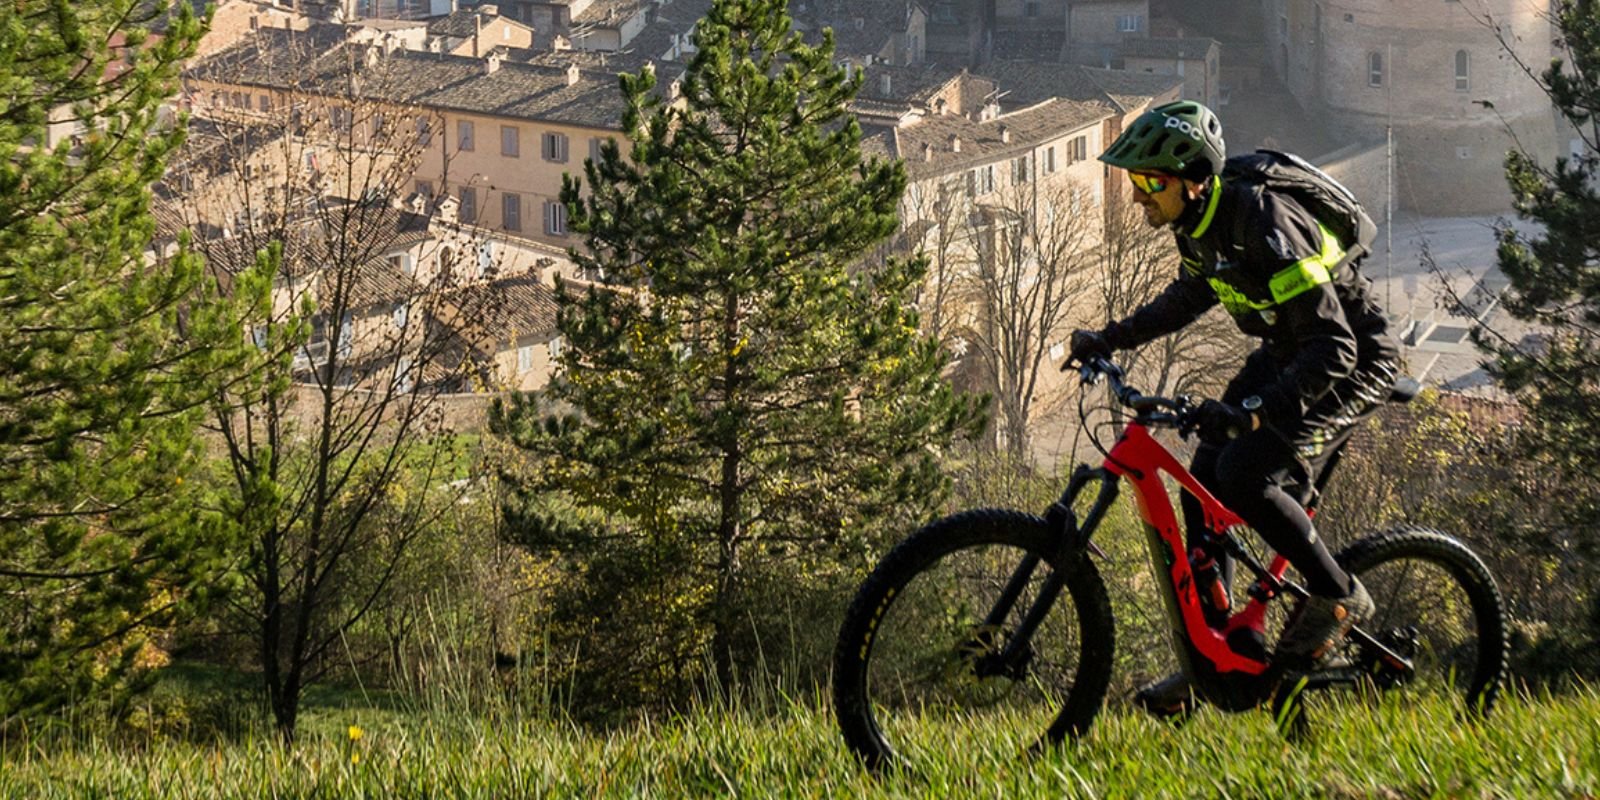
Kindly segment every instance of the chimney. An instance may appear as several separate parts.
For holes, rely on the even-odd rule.
[[[930,144],[925,143],[922,147],[923,162],[929,162],[933,159],[934,147]]]
[[[491,75],[497,72],[501,66],[502,58],[498,49],[490,51],[484,60],[484,75]]]
[[[480,46],[480,42],[482,31],[482,26],[483,16],[475,14],[474,19],[475,31],[473,37],[473,57],[481,57]]]
[[[879,76],[880,92],[884,97],[889,97],[892,92],[892,76],[886,73]]]
[[[498,5],[494,4],[480,4],[477,8],[477,13],[482,16],[489,17],[500,16]]]
[[[566,68],[565,75],[567,87],[577,84],[581,76],[579,67],[576,62],[570,62]]]
[[[1010,143],[1011,139],[1010,131],[1008,127],[1002,124],[999,129],[1000,138],[1002,143]]]
[[[961,152],[961,141],[959,135],[955,134],[951,134],[949,138],[951,152],[957,153]]]

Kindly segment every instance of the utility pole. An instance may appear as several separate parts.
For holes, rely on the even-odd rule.
[[[1388,73],[1385,87],[1386,93],[1386,193],[1385,216],[1386,254],[1386,308],[1393,315],[1393,265],[1392,256],[1394,188],[1394,149],[1392,95],[1394,77],[1398,74],[1392,58],[1392,44],[1387,44],[1385,55],[1385,68]]]

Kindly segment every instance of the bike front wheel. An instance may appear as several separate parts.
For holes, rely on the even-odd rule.
[[[1084,733],[1100,709],[1110,680],[1114,635],[1109,600],[1100,575],[1084,553],[1075,553],[1068,564],[1043,518],[1010,511],[979,510],[931,523],[894,548],[868,577],[846,614],[835,654],[833,691],[835,709],[845,740],[870,769],[996,744],[1021,750]]]

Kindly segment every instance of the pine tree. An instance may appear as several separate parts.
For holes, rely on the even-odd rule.
[[[1506,225],[1499,231],[1499,266],[1511,283],[1503,297],[1505,311],[1514,317],[1537,325],[1545,331],[1535,342],[1514,341],[1487,330],[1475,332],[1475,341],[1494,358],[1491,365],[1506,387],[1516,393],[1528,411],[1522,442],[1540,463],[1537,480],[1544,492],[1562,497],[1554,507],[1567,524],[1537,531],[1534,538],[1570,561],[1574,555],[1585,565],[1584,581],[1600,576],[1600,488],[1593,477],[1600,472],[1600,10],[1592,0],[1566,1],[1557,6],[1555,19],[1565,55],[1541,74],[1541,85],[1584,146],[1581,154],[1556,159],[1553,165],[1542,164],[1528,152],[1514,151],[1507,156],[1506,171],[1518,215],[1539,225],[1537,234],[1523,235]],[[1590,610],[1592,627],[1600,635],[1600,598]]]
[[[813,47],[792,29],[784,0],[717,0],[693,34],[697,51],[673,100],[661,95],[650,70],[620,78],[630,108],[623,122],[632,152],[608,144],[580,181],[568,176],[562,197],[588,249],[574,255],[590,273],[607,275],[614,286],[562,298],[563,375],[542,399],[522,398],[497,415],[497,423],[539,466],[522,477],[523,538],[567,555],[590,579],[594,599],[615,600],[586,652],[633,691],[696,677],[694,668],[708,657],[723,688],[757,655],[740,637],[782,612],[769,604],[868,563],[869,542],[931,512],[945,487],[936,454],[956,436],[972,434],[981,408],[940,381],[943,358],[935,342],[922,337],[907,298],[925,272],[921,261],[862,264],[863,253],[893,232],[906,177],[900,163],[862,157],[860,125],[845,111],[861,80],[834,64],[831,30]],[[654,627],[633,637],[620,632],[629,619]]]
[[[109,696],[133,683],[144,631],[165,624],[203,593],[221,558],[226,531],[184,481],[199,456],[195,428],[203,405],[246,361],[247,347],[232,308],[219,300],[198,259],[185,252],[164,261],[145,260],[152,233],[149,186],[183,133],[161,106],[176,91],[179,66],[198,38],[200,25],[186,3],[158,38],[143,28],[158,7],[133,0],[20,0],[0,5],[0,340],[0,594],[0,723],[64,703]],[[48,148],[47,127],[77,122],[80,135]],[[263,300],[267,284],[246,274],[236,288],[244,297]]]

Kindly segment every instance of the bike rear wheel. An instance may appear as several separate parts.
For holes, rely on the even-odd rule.
[[[1379,654],[1348,640],[1344,646],[1348,658],[1368,674],[1370,685],[1381,691],[1397,690],[1448,697],[1467,715],[1486,715],[1493,707],[1506,673],[1507,629],[1503,598],[1488,569],[1470,549],[1454,538],[1426,527],[1402,527],[1366,538],[1341,551],[1336,558],[1365,585],[1375,604],[1374,614],[1359,627],[1412,664],[1412,671],[1399,671],[1384,663]]]
[[[1114,634],[1108,595],[1095,567],[1081,551],[1067,565],[1057,553],[1060,545],[1041,518],[1012,511],[983,510],[960,514],[928,525],[893,549],[866,580],[846,614],[835,654],[833,693],[836,713],[847,743],[870,769],[919,760],[921,755],[959,752],[1000,743],[1020,750],[1084,732],[1100,709],[1110,680]],[[1038,604],[1045,613],[1026,642],[1016,640],[1024,616]],[[1015,572],[1031,555],[1038,564],[1023,580],[1012,580]],[[1008,585],[1017,590],[1015,602],[993,612]],[[1051,578],[1061,593],[1049,602]]]

